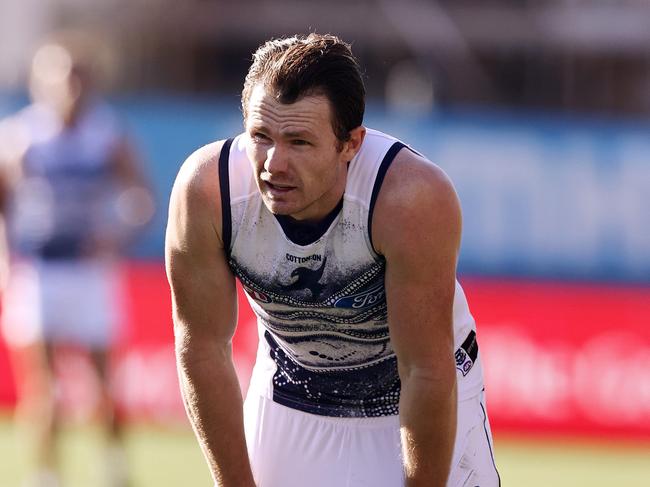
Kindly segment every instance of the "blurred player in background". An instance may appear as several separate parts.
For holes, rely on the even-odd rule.
[[[335,486],[412,487],[495,487],[500,485],[492,454],[492,440],[484,403],[482,369],[474,322],[455,273],[461,233],[460,206],[451,183],[439,168],[393,137],[362,126],[366,94],[358,65],[348,46],[334,36],[310,35],[266,42],[256,52],[241,95],[246,133],[199,149],[182,166],[172,194],[166,242],[167,269],[172,291],[177,360],[185,406],[218,487],[331,487]],[[232,360],[231,343],[237,316],[235,277],[239,279],[258,318],[261,345],[244,405]]]
[[[2,244],[0,263],[3,298],[2,323],[7,342],[14,347],[21,395],[20,411],[24,413],[34,431],[37,468],[29,484],[38,487],[60,486],[56,455],[56,436],[60,420],[59,396],[54,367],[57,352],[68,346],[82,347],[88,351],[101,383],[101,416],[106,423],[110,439],[107,457],[107,471],[110,486],[124,486],[127,482],[127,472],[121,445],[121,425],[114,408],[108,374],[108,353],[122,315],[118,271],[119,257],[135,234],[153,215],[153,199],[130,143],[116,116],[93,90],[94,54],[89,39],[79,33],[63,33],[43,45],[33,57],[29,89],[34,103],[0,123],[0,192]]]

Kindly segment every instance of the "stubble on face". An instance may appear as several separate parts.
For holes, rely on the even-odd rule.
[[[317,220],[325,216],[338,203],[344,191],[346,170],[345,162],[341,165],[340,143],[334,134],[331,122],[331,109],[328,99],[321,95],[306,96],[291,104],[283,104],[268,93],[261,84],[253,89],[248,105],[246,127],[248,139],[247,153],[255,171],[257,185],[266,206],[272,213],[291,216],[300,220]]]

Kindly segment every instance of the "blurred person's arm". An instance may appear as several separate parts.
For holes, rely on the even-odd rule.
[[[13,117],[0,121],[0,290],[4,290],[9,279],[10,263],[10,249],[7,228],[7,214],[13,189],[21,175],[23,158],[29,142],[26,132],[22,128],[20,122]]]
[[[235,279],[228,265],[221,237],[221,205],[218,172],[218,160],[222,143],[216,143],[199,150],[188,159],[180,170],[172,192],[166,238],[166,267],[172,295],[176,358],[182,394],[187,413],[215,481],[222,487],[254,487],[244,435],[242,397],[232,358],[232,338],[236,328],[237,306]]]
[[[87,242],[86,254],[93,255],[119,255],[140,235],[143,229],[151,220],[155,211],[155,201],[150,181],[145,173],[142,160],[130,139],[124,134],[118,138],[111,154],[111,169],[113,179],[116,183],[116,190],[114,206],[115,220],[111,220],[106,224],[97,223],[92,239]]]
[[[10,264],[9,241],[7,233],[7,225],[6,220],[10,194],[10,187],[9,176],[7,173],[7,161],[0,156],[0,292],[6,288],[8,282],[10,269]],[[4,142],[0,133],[0,146]]]
[[[152,198],[152,193],[150,181],[145,175],[141,158],[136,150],[132,141],[126,136],[121,136],[113,150],[113,158],[115,175],[120,184],[125,190],[134,189],[142,192],[141,197],[145,197]],[[146,224],[147,219],[143,219]]]
[[[386,259],[386,274],[385,279],[390,337],[397,356],[399,376],[401,380],[400,415],[402,450],[407,487],[445,487],[450,470],[456,431],[457,388],[454,356],[453,311],[457,257],[460,240],[461,220],[458,200],[451,184],[440,169],[404,148],[396,157],[387,174],[376,204],[372,230],[375,247]]]
[[[0,208],[0,293],[5,290],[8,283],[10,271],[10,262],[9,241],[7,233],[5,211],[6,211],[4,207],[5,203],[4,200],[0,204],[3,208]],[[1,175],[0,178],[0,201],[5,199],[6,188]]]

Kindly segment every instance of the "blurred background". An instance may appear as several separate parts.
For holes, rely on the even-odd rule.
[[[122,327],[112,371],[119,407],[130,422],[127,453],[134,466],[134,486],[210,485],[207,471],[183,414],[174,365],[169,295],[162,262],[167,199],[181,161],[198,146],[242,131],[239,92],[254,49],[267,38],[310,31],[335,33],[350,42],[364,69],[368,95],[366,125],[398,136],[442,167],[455,183],[464,211],[464,232],[459,273],[477,322],[498,464],[504,486],[650,485],[650,5],[646,0],[333,0],[327,1],[269,0],[0,0],[0,119],[28,104],[26,85],[31,56],[50,31],[75,27],[92,33],[104,91],[132,133],[154,187],[158,210],[146,232],[132,247],[122,273],[123,297],[129,311]],[[95,380],[85,369],[83,355],[73,356],[60,365],[63,400],[70,425],[63,442],[65,470],[70,486],[97,485],[91,459],[97,436],[92,424]],[[20,486],[28,466],[21,453],[22,440],[10,421],[18,395],[8,347],[0,343],[0,486]],[[241,298],[240,323],[234,351],[244,389],[257,343],[253,317]]]

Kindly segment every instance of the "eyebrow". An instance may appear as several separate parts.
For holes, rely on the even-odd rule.
[[[312,137],[313,135],[310,131],[306,130],[292,130],[288,131],[281,131],[281,135],[284,137],[289,138],[305,138]]]
[[[268,130],[267,126],[263,123],[258,121],[253,120],[251,121],[247,121],[246,125],[246,129],[249,130],[264,131],[268,131]]]
[[[305,129],[301,130],[295,130],[281,131],[280,134],[283,138],[310,138],[315,136],[312,131]],[[265,124],[261,122],[256,123],[254,120],[248,127],[247,125],[247,130],[258,132],[269,133],[270,131],[269,127]]]

